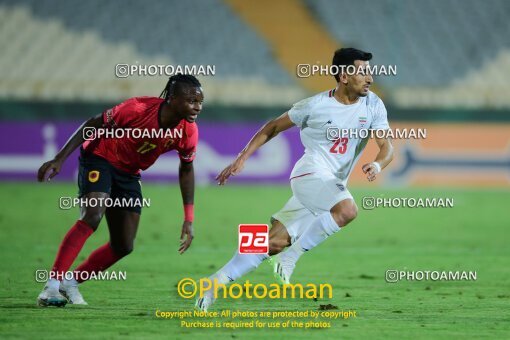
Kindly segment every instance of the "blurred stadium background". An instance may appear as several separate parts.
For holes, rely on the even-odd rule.
[[[159,95],[167,77],[147,76],[115,77],[115,64],[215,65],[216,75],[199,77],[205,89],[206,103],[200,119],[201,137],[196,170],[200,183],[210,183],[214,175],[229,162],[261,123],[283,112],[300,99],[335,86],[334,80],[328,76],[296,77],[297,64],[330,64],[333,50],[343,46],[352,46],[372,52],[374,64],[397,65],[397,76],[377,76],[375,90],[385,101],[392,126],[427,128],[427,139],[419,141],[396,141],[397,151],[396,161],[380,183],[392,185],[445,184],[508,186],[510,166],[508,143],[510,134],[510,26],[507,22],[510,11],[510,2],[503,0],[475,1],[399,1],[395,0],[371,1],[285,0],[276,2],[231,0],[187,1],[105,1],[1,0],[0,5],[0,44],[5,47],[0,56],[0,116],[1,120],[0,179],[32,179],[41,162],[53,156],[80,121],[132,96]],[[301,151],[297,131],[292,131],[275,140],[252,160],[238,181],[284,183],[291,168]],[[143,176],[145,181],[172,179],[177,160],[174,154],[165,156]],[[59,180],[71,181],[76,173],[76,161],[69,161]],[[363,183],[358,170],[352,177],[351,184]],[[372,147],[363,159],[374,156]]]

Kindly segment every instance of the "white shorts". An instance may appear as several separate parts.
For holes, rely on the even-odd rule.
[[[313,221],[316,217],[325,212],[329,212],[334,205],[344,200],[353,198],[347,189],[345,183],[332,174],[325,172],[317,172],[291,178],[291,186],[293,195],[284,206],[283,208],[272,216],[275,219],[280,221],[286,228],[291,238],[291,244],[298,238]]]

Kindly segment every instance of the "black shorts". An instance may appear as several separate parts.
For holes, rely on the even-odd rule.
[[[129,200],[129,202],[137,202],[141,203],[143,198],[141,188],[141,176],[127,173],[117,169],[106,160],[98,156],[81,151],[79,161],[79,172],[78,176],[79,198],[91,192],[99,192],[108,193],[113,200],[125,202]],[[141,214],[141,204],[128,204],[121,208]]]

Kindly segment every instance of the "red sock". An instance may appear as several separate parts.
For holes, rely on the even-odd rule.
[[[78,255],[87,239],[94,231],[85,221],[78,220],[67,233],[61,243],[52,269],[52,273],[58,279],[62,278],[64,272],[68,271],[74,261]]]
[[[123,257],[118,255],[114,251],[108,242],[91,253],[89,257],[75,269],[75,276],[76,280],[80,283],[87,280],[90,276],[91,273],[95,273],[103,271],[111,266]],[[85,272],[88,274],[81,274]]]

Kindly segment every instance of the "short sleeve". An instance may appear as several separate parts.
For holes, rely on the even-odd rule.
[[[383,102],[380,98],[377,98],[377,101],[374,108],[374,114],[371,126],[371,129],[378,130],[386,130],[390,128],[389,125],[387,117],[387,111]]]
[[[136,100],[133,98],[131,98],[103,112],[103,122],[105,127],[121,127],[126,126],[132,114],[136,108]]]
[[[192,132],[192,133],[188,138],[186,142],[184,147],[177,150],[179,155],[180,160],[183,162],[189,163],[193,161],[195,159],[196,155],[196,149],[198,142],[198,129],[195,127]]]
[[[310,97],[295,103],[292,107],[288,112],[289,117],[292,122],[297,126],[302,129],[303,128],[303,124],[310,115],[311,111],[311,105],[313,97]]]

